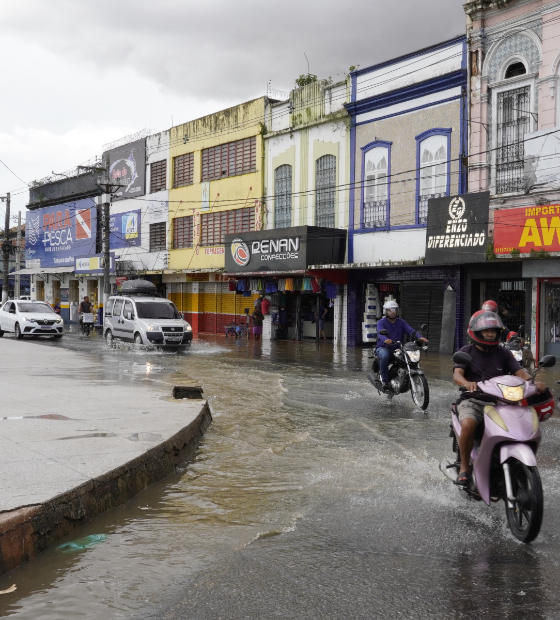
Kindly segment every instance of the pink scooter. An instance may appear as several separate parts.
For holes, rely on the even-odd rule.
[[[541,359],[529,382],[513,375],[495,377],[478,383],[480,400],[489,400],[488,405],[484,407],[484,425],[479,425],[471,455],[472,477],[469,486],[460,488],[472,499],[483,500],[487,505],[504,499],[509,527],[516,538],[525,543],[533,541],[539,533],[543,515],[543,492],[537,465],[536,454],[541,440],[540,421],[551,416],[549,402],[553,394],[538,395],[534,380],[539,368],[555,366],[556,358],[550,354]],[[453,439],[453,451],[457,454],[454,462],[443,460],[440,464],[440,470],[455,483],[460,467],[458,440],[461,430],[455,402],[452,406],[452,419],[450,435]],[[458,364],[472,364],[472,357],[463,351],[454,353],[453,361]]]

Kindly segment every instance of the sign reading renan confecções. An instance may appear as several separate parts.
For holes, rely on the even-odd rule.
[[[311,264],[336,264],[344,262],[346,231],[337,229],[305,226],[280,229],[256,231],[245,233],[229,234],[225,236],[225,273],[289,271],[303,271]]]
[[[428,202],[426,249],[425,264],[451,264],[477,262],[485,262],[486,256],[489,205],[489,192],[478,193],[431,199]]]
[[[541,251],[554,252],[560,252],[560,205],[538,206],[498,210],[494,211],[494,253],[499,254],[508,254],[517,250],[521,253],[528,253]]]

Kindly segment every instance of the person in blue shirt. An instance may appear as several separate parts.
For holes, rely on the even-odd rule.
[[[383,388],[386,389],[389,383],[389,365],[392,358],[393,354],[397,347],[396,342],[404,342],[405,335],[409,335],[414,333],[419,335],[421,340],[427,343],[428,339],[424,338],[405,321],[398,317],[399,306],[395,300],[390,300],[385,302],[383,308],[385,316],[377,322],[377,327],[378,335],[376,352],[380,363],[380,372]],[[378,333],[383,330],[387,330],[388,334],[387,336]]]

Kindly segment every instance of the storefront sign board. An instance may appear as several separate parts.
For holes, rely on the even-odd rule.
[[[494,212],[494,253],[499,254],[508,254],[517,249],[521,253],[528,253],[541,251],[554,252],[560,252],[560,205],[544,205],[510,209],[498,210]]]
[[[130,247],[139,247],[141,244],[141,209],[124,212],[110,215],[110,247],[113,249],[120,249]]]
[[[103,273],[105,261],[104,254],[95,254],[95,255],[80,257],[75,257],[75,264],[74,271],[76,274],[85,273]],[[114,266],[115,256],[112,252],[110,255],[110,273],[114,272]]]
[[[447,197],[430,199],[428,205],[426,248],[425,262],[432,265],[441,264],[455,264],[481,262],[486,262],[487,237],[490,193],[486,192]]]
[[[74,266],[75,257],[95,253],[96,247],[97,217],[97,207],[92,199],[89,198],[26,212],[26,228],[25,237],[26,247],[25,254],[26,264],[42,267]]]
[[[225,235],[225,273],[241,273],[291,271],[303,271],[311,264],[339,264],[344,262],[346,239],[346,230],[306,226],[286,228]]]

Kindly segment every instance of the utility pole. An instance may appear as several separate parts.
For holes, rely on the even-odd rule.
[[[104,265],[103,276],[104,280],[103,295],[103,323],[104,321],[104,312],[107,307],[109,298],[111,294],[110,271],[110,208],[113,198],[113,194],[118,188],[127,186],[118,184],[112,184],[109,182],[108,163],[103,177],[98,177],[97,184],[103,192],[101,199],[103,214],[102,218],[103,224],[103,243]]]
[[[6,202],[5,221],[4,239],[2,247],[3,253],[3,274],[2,297],[2,304],[8,300],[9,280],[9,258],[10,250],[9,239],[10,217],[10,193],[7,193],[6,196],[1,198],[2,202]]]
[[[21,267],[21,240],[22,236],[21,231],[21,210],[18,214],[18,225],[16,243],[16,269],[15,267],[16,274],[18,273]],[[15,276],[14,298],[17,299],[20,297],[20,276],[19,274]]]

